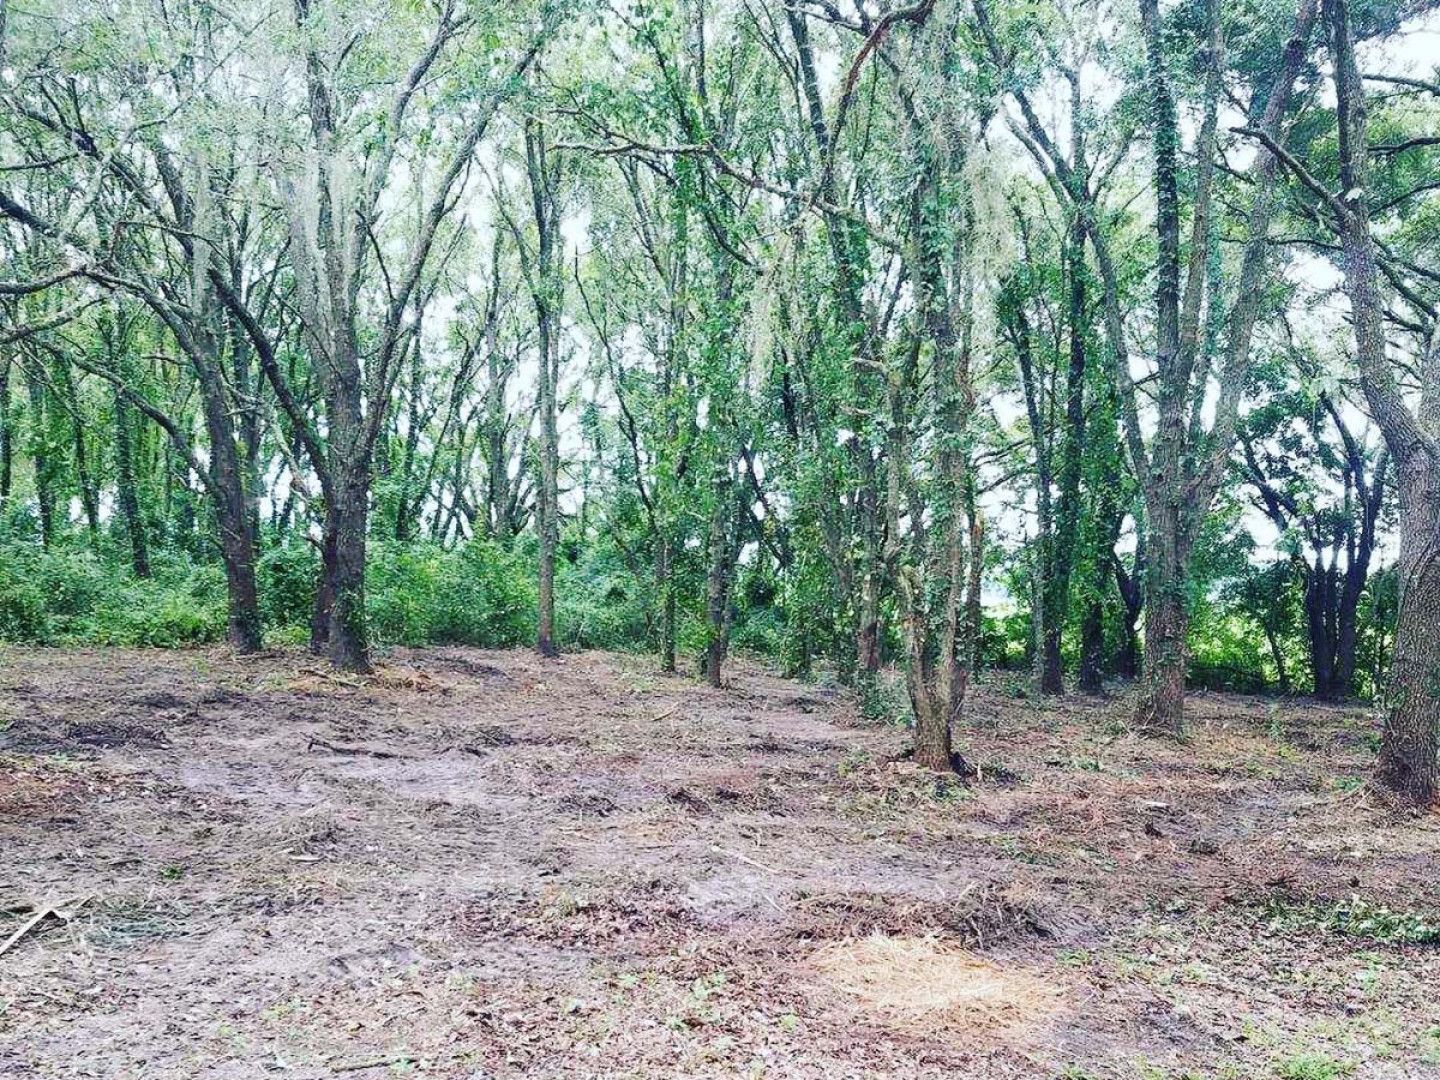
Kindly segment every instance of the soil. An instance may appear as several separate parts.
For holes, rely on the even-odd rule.
[[[906,762],[902,728],[863,722],[843,692],[786,681],[742,661],[720,691],[658,674],[648,658],[589,653],[547,662],[526,653],[460,649],[396,650],[369,679],[330,676],[293,651],[243,661],[221,652],[9,650],[0,655],[0,941],[31,926],[0,958],[0,1077],[248,1078],[265,1077],[868,1077],[1403,1078],[1440,1076],[1440,821],[1391,813],[1360,786],[1373,759],[1376,723],[1367,710],[1212,695],[1191,697],[1189,742],[1156,744],[1128,732],[1126,697],[1038,702],[1012,696],[999,676],[976,691],[958,740],[981,774],[961,784]]]

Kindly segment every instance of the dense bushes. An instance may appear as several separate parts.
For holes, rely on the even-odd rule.
[[[56,547],[47,550],[18,544],[0,548],[0,640],[45,644],[96,644],[170,646],[205,643],[223,638],[226,618],[224,581],[218,566],[194,564],[182,558],[157,559],[152,579],[138,580],[95,554],[79,548]]]
[[[0,538],[0,641],[61,645],[184,646],[220,641],[226,630],[226,596],[221,566],[167,546],[153,553],[153,578],[139,581],[130,573],[121,546],[72,535],[48,548],[15,534]],[[373,640],[380,645],[464,644],[491,647],[526,645],[534,639],[537,607],[534,540],[524,536],[509,546],[478,538],[453,549],[426,542],[372,541],[369,551],[367,605]],[[1306,641],[1293,578],[1284,567],[1258,569],[1240,556],[1218,564],[1194,606],[1189,681],[1193,688],[1255,692],[1306,689]],[[557,566],[557,636],[563,648],[647,649],[657,646],[654,580],[606,538],[592,535],[587,543],[565,542]],[[731,641],[736,650],[773,657],[789,671],[808,674],[810,658],[832,653],[847,627],[830,625],[813,604],[814,593],[752,568],[741,569]],[[258,586],[268,642],[296,645],[307,640],[318,558],[312,544],[294,540],[267,546],[258,565]],[[1359,625],[1359,690],[1371,696],[1389,659],[1395,606],[1393,575],[1381,573],[1366,592]],[[1034,664],[1029,611],[1018,605],[993,607],[985,614],[980,651],[984,668],[1025,672]],[[684,578],[677,636],[682,667],[700,655],[706,632],[701,565],[681,562]],[[894,612],[889,612],[886,652],[898,658]],[[1077,665],[1074,641],[1067,643],[1067,662]]]
[[[152,579],[135,579],[122,564],[80,546],[41,547],[25,543],[0,544],[0,641],[61,645],[179,646],[212,642],[225,637],[226,592],[220,566],[173,553],[157,557]],[[374,639],[381,644],[465,644],[498,647],[528,644],[535,634],[536,605],[534,545],[522,543],[512,548],[476,539],[454,550],[423,543],[374,542],[370,545],[366,602]],[[648,593],[601,547],[560,563],[557,591],[561,643],[568,647],[633,648],[646,646]],[[293,543],[269,548],[259,561],[258,580],[268,639],[278,643],[300,642],[307,636],[318,557],[310,544]]]

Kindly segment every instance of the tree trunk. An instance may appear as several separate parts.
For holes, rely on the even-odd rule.
[[[227,407],[223,387],[209,384],[208,371],[202,368],[199,373],[202,381],[201,395],[210,445],[210,459],[207,476],[210,497],[214,507],[227,580],[229,641],[241,653],[259,651],[263,645],[256,579],[256,542],[241,460],[237,451],[231,415]]]
[[[1085,239],[1084,225],[1077,213],[1067,250],[1070,276],[1068,302],[1069,360],[1066,379],[1066,412],[1063,451],[1058,472],[1059,497],[1051,561],[1046,580],[1049,591],[1045,606],[1047,618],[1043,646],[1041,693],[1064,694],[1062,638],[1069,607],[1070,582],[1080,518],[1080,486],[1086,439],[1086,417],[1084,395],[1086,372],[1086,340],[1084,251]]]
[[[75,476],[87,528],[93,539],[99,532],[99,492],[89,466],[89,455],[85,435],[85,420],[82,414],[80,400],[68,364],[59,364],[57,368],[55,377],[70,422]]]
[[[558,542],[558,464],[557,393],[560,342],[559,309],[562,286],[555,264],[555,235],[558,224],[552,177],[547,163],[543,129],[533,119],[525,125],[527,166],[537,238],[537,256],[534,270],[533,289],[538,333],[540,441],[539,454],[540,473],[536,501],[539,539],[537,651],[546,658],[559,655],[555,642],[555,559]]]
[[[138,578],[149,578],[151,573],[146,527],[140,507],[137,488],[134,437],[134,412],[124,394],[117,388],[113,397],[115,432],[115,464],[117,501],[130,547],[133,573]]]
[[[1440,769],[1437,765],[1437,751],[1440,747],[1440,459],[1422,450],[1402,467],[1399,474],[1403,528],[1397,569],[1400,583],[1399,614],[1391,668],[1383,698],[1386,714],[1376,775],[1379,784],[1406,804],[1419,807],[1431,806],[1440,796]]]
[[[309,651],[316,656],[326,655],[329,638],[331,614],[334,601],[334,583],[336,575],[337,551],[334,516],[327,511],[321,529],[320,560],[311,614]]]
[[[718,465],[714,486],[715,505],[712,512],[709,533],[709,567],[707,573],[706,588],[708,625],[704,661],[704,676],[712,687],[722,687],[723,665],[728,650],[730,619],[730,587],[732,572],[733,499],[728,472],[723,463]]]
[[[1306,565],[1304,583],[1304,604],[1306,613],[1314,695],[1321,700],[1329,700],[1333,695],[1333,671],[1335,655],[1335,642],[1331,633],[1331,618],[1333,611],[1333,574],[1323,564],[1323,557],[1317,554],[1315,565]]]
[[[263,646],[256,580],[255,545],[251,520],[245,499],[234,500],[228,493],[216,500],[217,522],[226,574],[228,601],[228,640],[239,653],[258,652]]]
[[[659,541],[656,568],[656,583],[661,606],[660,637],[661,671],[673,674],[676,670],[676,599],[673,581],[673,547],[669,537],[665,536]]]
[[[1342,196],[1330,206],[1341,228],[1342,259],[1363,392],[1396,466],[1400,496],[1399,612],[1391,673],[1383,696],[1386,712],[1375,782],[1404,804],[1423,808],[1434,804],[1437,797],[1437,743],[1440,739],[1440,581],[1440,430],[1435,411],[1440,402],[1440,359],[1432,342],[1422,375],[1421,415],[1412,414],[1399,388],[1388,357],[1384,313],[1368,210],[1365,96],[1356,60],[1345,0],[1324,0],[1325,19],[1331,34]]]
[[[42,546],[49,548],[55,536],[55,482],[49,436],[50,410],[44,383],[36,360],[32,359],[24,365],[30,408],[30,446]]]
[[[856,682],[863,686],[873,684],[881,665],[879,606],[879,573],[867,567],[863,573],[859,600],[858,623],[856,635]]]
[[[369,485],[368,461],[335,472],[336,496],[333,507],[327,505],[327,530],[333,537],[333,562],[330,567],[329,588],[330,605],[326,649],[329,660],[339,670],[364,673],[370,671],[369,646],[365,612],[365,567]]]
[[[6,510],[12,493],[13,473],[13,437],[10,382],[14,354],[7,354],[0,362],[0,511]]]
[[[1182,735],[1187,658],[1186,641],[1188,618],[1186,591],[1188,560],[1181,536],[1179,522],[1166,514],[1167,506],[1152,514],[1152,526],[1148,534],[1151,543],[1150,558],[1146,569],[1144,669],[1140,696],[1135,715],[1136,727],[1144,733],[1177,737]]]
[[[983,618],[982,595],[985,528],[983,514],[977,505],[974,482],[972,476],[966,485],[965,498],[969,540],[969,555],[966,597],[966,655],[963,659],[971,676],[978,676],[983,661]]]
[[[1081,654],[1078,684],[1081,691],[1090,696],[1103,694],[1104,640],[1104,607],[1097,595],[1086,602],[1081,628]],[[1098,584],[1103,585],[1109,584],[1107,571]]]

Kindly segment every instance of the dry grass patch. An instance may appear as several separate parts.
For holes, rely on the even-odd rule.
[[[877,935],[830,944],[816,951],[810,958],[830,986],[881,1016],[888,1025],[918,1034],[933,1033],[943,1028],[984,1029],[996,1034],[1017,1034],[1036,1027],[1059,1011],[1062,995],[1057,987],[1026,970],[998,965],[959,948],[950,947],[935,937],[896,937]]]

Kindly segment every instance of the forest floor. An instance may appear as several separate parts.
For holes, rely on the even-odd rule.
[[[0,1077],[221,1078],[288,1077],[872,1077],[1397,1078],[1440,1076],[1440,818],[1390,815],[1357,786],[1373,758],[1374,720],[1365,710],[1212,695],[1191,697],[1192,740],[1183,746],[1145,741],[1126,731],[1124,697],[1039,704],[1004,695],[1002,678],[976,692],[960,739],[983,777],[963,786],[918,771],[901,757],[903,730],[863,724],[844,695],[776,678],[743,661],[723,691],[656,674],[650,659],[589,652],[548,664],[526,653],[455,649],[396,650],[369,680],[329,676],[293,651],[241,662],[221,652],[5,650],[0,653],[0,942],[34,923],[0,958]]]

